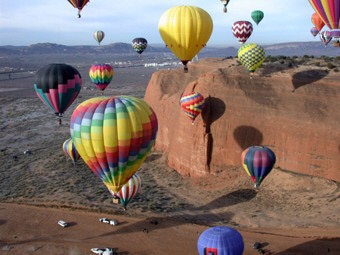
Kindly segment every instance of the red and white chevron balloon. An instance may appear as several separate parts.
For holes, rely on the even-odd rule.
[[[233,35],[237,38],[240,43],[245,43],[252,33],[253,29],[252,23],[248,21],[237,21],[233,23],[232,29]]]

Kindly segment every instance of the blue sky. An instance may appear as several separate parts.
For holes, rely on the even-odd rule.
[[[313,37],[310,32],[312,25],[311,16],[314,11],[307,0],[231,0],[228,6],[228,13],[223,12],[223,6],[219,0],[188,0],[184,1],[170,0],[137,0],[133,1],[121,0],[91,0],[84,8],[82,12],[82,18],[77,19],[77,10],[70,5],[67,0],[23,0],[19,1],[7,0],[0,0],[0,45],[28,45],[36,43],[48,42],[69,45],[96,45],[93,35],[94,30],[102,30],[106,33],[102,44],[108,44],[116,42],[123,42],[130,43],[134,37],[145,37],[150,44],[163,43],[158,31],[158,21],[160,17],[167,9],[179,5],[192,5],[200,7],[207,11],[213,19],[214,26],[212,35],[207,45],[231,46],[238,45],[236,38],[232,35],[231,26],[236,20],[248,20],[253,23],[254,31],[248,41],[264,44],[299,41],[319,41],[318,37]],[[252,20],[250,16],[251,12],[257,9],[264,11],[264,18],[258,26]]]

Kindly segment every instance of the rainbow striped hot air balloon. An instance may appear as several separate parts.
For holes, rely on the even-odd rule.
[[[70,127],[71,136],[77,150],[84,161],[92,171],[96,175],[102,180],[110,191],[117,193],[122,187],[140,167],[151,150],[155,142],[158,127],[156,115],[149,105],[141,99],[130,96],[120,96],[118,97],[97,97],[89,99],[78,105],[71,116]]]
[[[72,161],[75,166],[76,161],[80,158],[80,156],[75,147],[73,143],[71,138],[68,138],[63,144],[63,150],[66,156],[70,158]]]
[[[107,64],[95,64],[91,66],[89,72],[89,76],[91,80],[96,86],[99,89],[103,91],[108,85],[111,81],[113,77],[114,73],[114,71],[111,65]]]
[[[255,184],[255,188],[259,187],[262,182],[272,169],[276,161],[276,157],[273,151],[267,147],[263,146],[251,146],[242,152],[241,158],[243,167],[247,173],[251,178],[251,179]]]
[[[323,21],[329,28],[331,33],[331,37],[340,38],[340,1],[338,0],[309,0],[310,3],[313,8]]]
[[[123,185],[119,192],[116,193],[110,190],[109,190],[111,194],[115,197],[119,198],[119,201],[122,206],[123,206],[125,210],[127,205],[140,191],[141,189],[141,179],[137,173],[135,173],[129,180],[126,184]]]
[[[191,92],[182,96],[180,100],[180,103],[181,107],[186,115],[192,120],[192,124],[193,123],[195,119],[201,112],[203,108],[204,104],[204,98],[200,93],[196,92],[192,91],[194,92]]]
[[[252,43],[250,44],[245,44],[240,47],[238,51],[238,58],[241,63],[247,68],[249,72],[253,73],[258,68],[261,66],[265,58],[265,52],[262,46]]]

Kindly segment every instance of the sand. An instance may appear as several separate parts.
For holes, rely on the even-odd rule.
[[[208,178],[191,178],[182,176],[166,165],[166,154],[154,150],[138,172],[142,180],[142,191],[128,206],[125,212],[121,206],[112,203],[111,196],[99,179],[93,174],[81,159],[74,165],[63,155],[62,144],[69,136],[69,118],[76,105],[88,98],[100,95],[86,79],[81,93],[65,114],[61,127],[52,112],[33,94],[32,77],[0,81],[0,119],[1,140],[0,147],[0,254],[91,254],[90,249],[94,247],[110,247],[117,248],[117,254],[198,254],[196,246],[200,233],[211,226],[224,225],[236,228],[242,234],[245,244],[245,254],[260,254],[252,247],[255,242],[262,242],[264,254],[340,254],[340,196],[339,183],[330,180],[298,174],[275,168],[256,191],[242,167],[231,167],[222,172]],[[112,86],[105,90],[105,95],[129,94],[142,96],[151,72],[121,88]],[[97,221],[101,217],[116,218],[120,224],[114,227]],[[123,80],[128,78],[130,70],[118,70],[118,76]],[[71,223],[67,228],[60,227],[56,222],[61,219]]]

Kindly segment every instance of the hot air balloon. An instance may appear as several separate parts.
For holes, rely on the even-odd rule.
[[[324,26],[325,24],[323,20],[321,18],[317,13],[313,13],[311,19],[312,22],[317,29],[317,30],[321,31],[321,30]]]
[[[70,130],[72,139],[79,154],[95,175],[99,177],[111,192],[117,193],[122,187],[138,170],[151,150],[155,142],[158,127],[156,115],[148,104],[144,100],[130,96],[121,96],[113,97],[95,97],[87,100],[78,105],[72,114],[70,124]]]
[[[258,25],[263,18],[264,17],[264,13],[260,10],[254,10],[253,12],[252,10],[251,16],[255,23]]]
[[[114,73],[114,71],[111,65],[107,64],[95,64],[91,66],[89,72],[89,76],[91,80],[97,87],[99,89],[103,91],[108,85],[111,81],[113,77]]]
[[[267,147],[263,146],[252,146],[245,149],[242,153],[241,158],[243,167],[254,183],[255,188],[258,188],[262,182],[272,169],[276,161],[276,157],[273,151]]]
[[[265,58],[265,52],[262,46],[252,43],[250,44],[245,44],[240,47],[238,51],[238,58],[241,63],[246,67],[251,74],[258,68],[261,66]]]
[[[124,184],[120,190],[116,193],[109,190],[110,192],[114,197],[114,198],[118,198],[119,203],[123,206],[125,210],[129,202],[140,192],[141,188],[141,179],[137,173],[135,173],[129,180],[126,184]]]
[[[223,10],[226,14],[227,12],[227,6],[230,1],[231,0],[220,0],[223,5]]]
[[[132,46],[135,51],[139,54],[141,54],[147,47],[148,42],[147,41],[145,38],[134,38],[132,41]]]
[[[245,43],[250,36],[251,36],[253,29],[252,23],[248,21],[235,21],[232,27],[232,32],[233,34],[238,40],[241,44]]]
[[[75,166],[76,161],[80,158],[80,156],[75,147],[73,143],[71,138],[68,138],[63,144],[63,150],[66,156],[70,158],[72,161]]]
[[[194,123],[195,118],[200,114],[204,105],[204,98],[200,93],[196,92],[192,91],[194,92],[191,92],[182,96],[180,100],[180,103],[181,107],[186,115],[192,120],[192,123]]]
[[[315,37],[319,32],[319,31],[316,27],[312,27],[310,31],[313,36]]]
[[[320,32],[320,39],[324,44],[325,46],[332,40],[331,33],[330,31],[324,31]]]
[[[68,0],[68,1],[73,7],[78,9],[78,18],[82,17],[81,16],[80,12],[89,1],[90,0]]]
[[[167,46],[181,61],[184,65],[184,71],[188,72],[187,64],[207,43],[212,33],[213,23],[209,14],[204,10],[198,7],[192,6],[177,6],[167,10],[167,11],[163,13],[159,20],[158,27],[161,37]]]
[[[238,231],[233,228],[225,226],[216,226],[207,229],[201,233],[198,239],[197,246],[199,255],[242,255],[244,251],[244,243],[242,235]]]
[[[54,111],[57,116],[59,116],[59,124],[61,124],[61,118],[66,110],[72,103],[78,95],[80,91],[82,85],[82,81],[80,73],[73,67],[69,65],[63,64],[50,64],[38,70],[37,74],[35,79],[34,88],[39,98]]]
[[[95,31],[93,35],[94,39],[98,42],[99,45],[104,38],[105,36],[105,33],[103,31],[99,30],[97,31]]]
[[[331,33],[331,37],[335,38],[339,38],[340,36],[340,1],[338,0],[309,0],[310,3],[313,8],[323,21],[329,28]],[[319,31],[321,30],[320,28]]]

